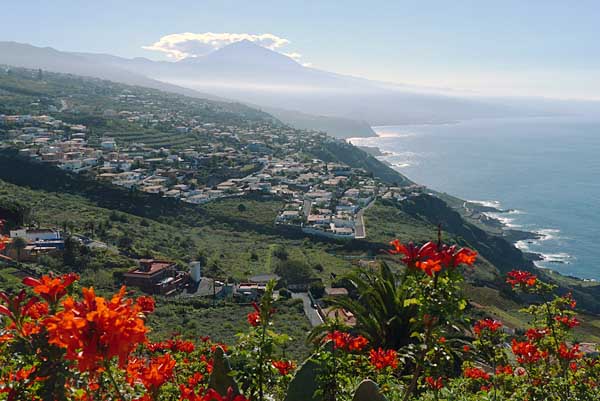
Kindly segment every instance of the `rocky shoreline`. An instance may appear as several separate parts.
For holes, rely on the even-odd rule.
[[[515,245],[521,241],[530,242],[541,239],[545,236],[539,233],[511,228],[499,219],[491,216],[488,214],[500,214],[509,213],[513,210],[507,208],[507,210],[475,202],[465,201],[463,207],[469,213],[471,218],[478,220],[482,224],[503,236],[506,240]],[[540,253],[521,251],[526,259],[534,262],[545,260],[544,256]]]

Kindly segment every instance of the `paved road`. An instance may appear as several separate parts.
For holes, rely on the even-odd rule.
[[[312,303],[307,293],[292,293],[292,298],[297,299],[302,299],[305,314],[313,327],[317,326],[323,323],[323,321],[317,311],[312,305]]]
[[[305,198],[303,205],[303,213],[305,218],[309,218],[308,217],[310,214],[312,203],[310,200],[306,199]]]
[[[364,212],[372,206],[375,202],[375,200],[372,200],[367,206],[363,208],[358,212],[356,216],[355,237],[357,239],[362,239],[366,238],[366,228],[364,222]]]

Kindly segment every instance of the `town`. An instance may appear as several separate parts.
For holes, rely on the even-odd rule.
[[[84,174],[125,188],[177,199],[187,203],[200,204],[222,198],[239,196],[254,192],[270,193],[281,197],[287,201],[274,223],[297,227],[307,234],[336,238],[366,238],[362,213],[377,197],[403,199],[412,193],[417,193],[423,188],[417,185],[398,187],[386,185],[363,171],[340,163],[328,163],[296,151],[317,146],[326,141],[339,141],[318,132],[305,132],[299,136],[296,130],[283,127],[275,128],[268,126],[251,130],[208,122],[177,119],[173,135],[193,136],[199,144],[194,146],[155,146],[134,140],[128,141],[117,133],[96,138],[90,136],[88,128],[82,124],[69,124],[46,115],[0,115],[0,130],[6,133],[2,145],[18,148],[21,156],[74,173]],[[158,124],[162,122],[160,115],[129,111],[114,112],[110,110],[109,117],[129,122],[144,119]]]

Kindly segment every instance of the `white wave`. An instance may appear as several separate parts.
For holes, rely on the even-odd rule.
[[[499,221],[505,226],[509,228],[522,228],[522,225],[513,223],[516,219],[511,217],[507,217],[505,213],[499,212],[501,213],[491,212],[483,212],[482,214],[488,217]]]
[[[537,267],[542,268],[552,268],[547,265],[549,264],[561,264],[566,265],[571,264],[573,259],[576,259],[572,255],[565,253],[539,253],[543,260],[539,261],[535,261],[534,263]]]
[[[558,252],[560,253],[543,253],[541,254],[544,259],[544,261],[553,262],[567,262],[573,258],[570,254],[562,252]]]
[[[467,200],[467,202],[484,206],[484,207],[499,208],[501,207],[501,203],[499,201],[495,200]]]
[[[404,138],[413,137],[417,135],[417,134],[412,132],[402,133],[387,131],[389,132],[383,131],[378,131],[380,132],[376,132],[379,138]]]
[[[397,163],[391,164],[395,167],[400,168],[404,168],[412,166],[410,165],[412,164],[408,163],[404,162],[406,163]]]
[[[515,241],[515,246],[520,250],[523,252],[530,252],[530,249],[528,240],[520,240],[516,242]]]
[[[545,241],[557,239],[559,237],[560,231],[559,229],[549,228],[545,229],[541,229],[534,231],[535,233],[540,235],[541,236],[540,241]]]

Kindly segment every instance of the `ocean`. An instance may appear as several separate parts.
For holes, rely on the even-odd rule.
[[[419,184],[469,200],[512,211],[494,216],[513,228],[536,232],[542,235],[540,240],[521,241],[515,245],[523,250],[543,254],[544,260],[535,263],[540,267],[548,268],[579,278],[600,280],[600,242],[600,206],[600,118],[553,117],[549,118],[533,118],[478,120],[438,125],[410,125],[373,127],[379,136],[372,138],[351,138],[354,145],[375,146],[387,154],[380,158],[390,163],[399,171]]]

